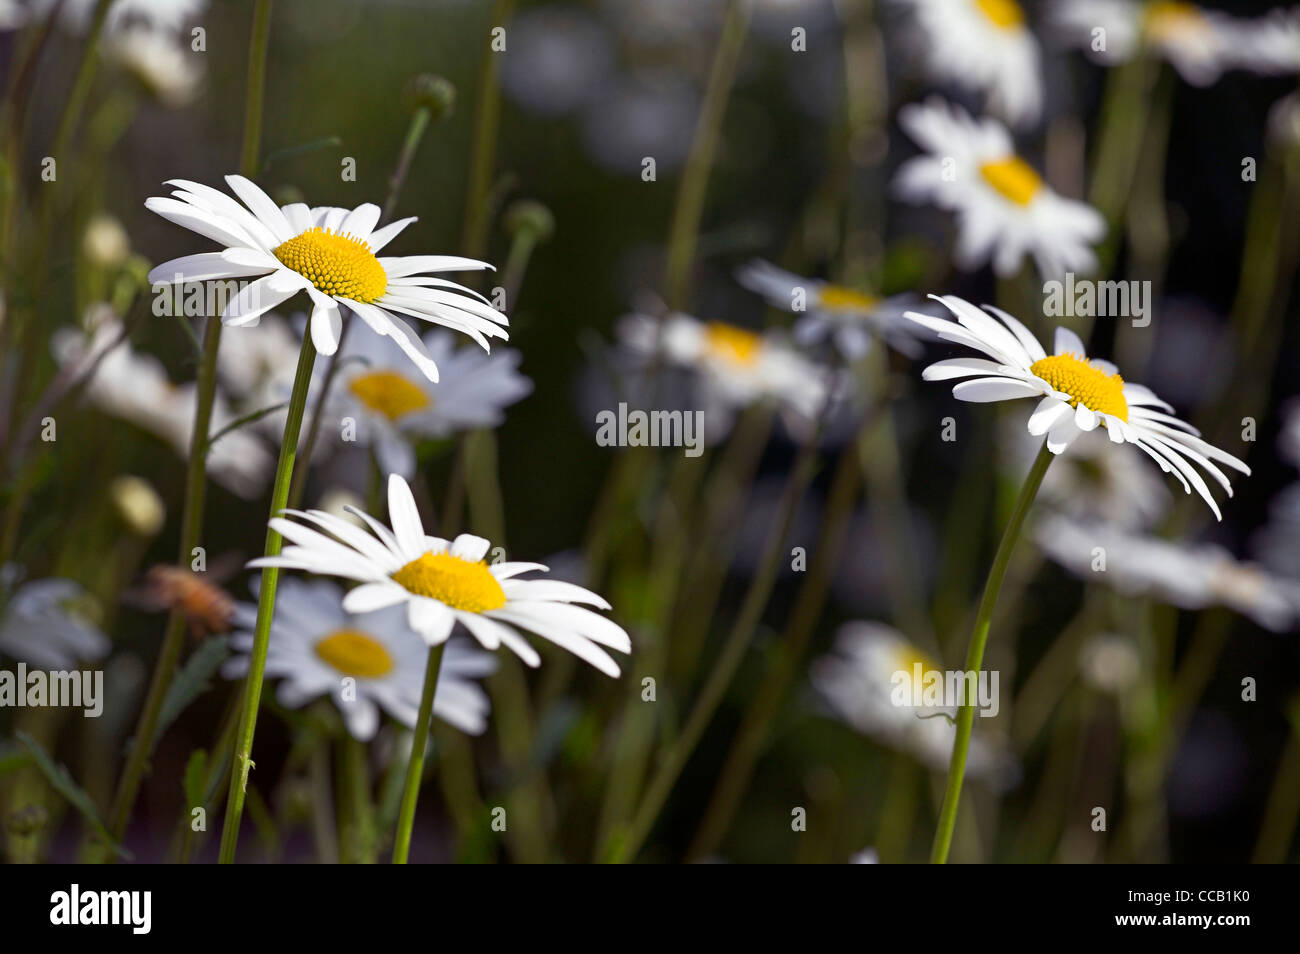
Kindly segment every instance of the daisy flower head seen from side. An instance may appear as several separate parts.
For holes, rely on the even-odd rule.
[[[343,590],[333,582],[289,579],[280,584],[268,645],[265,676],[282,679],[276,697],[287,708],[298,708],[323,695],[329,695],[341,713],[350,735],[363,742],[373,738],[380,722],[380,709],[409,729],[416,721],[429,647],[409,626],[401,606],[352,615],[342,608]],[[496,658],[457,638],[448,642],[441,663],[433,706],[434,715],[461,731],[478,736],[485,730],[490,709],[489,699],[477,681],[496,670]],[[248,671],[257,606],[240,602],[234,612],[235,631],[229,639],[236,652],[223,666],[222,675],[229,679],[242,678]]]
[[[658,361],[692,372],[708,429],[715,437],[727,434],[737,411],[763,400],[774,401],[788,429],[796,433],[806,432],[826,407],[833,389],[829,371],[799,352],[775,332],[762,333],[721,321],[704,321],[676,311],[659,318],[639,313],[623,316],[616,329],[621,344],[640,362],[651,367]]]
[[[1277,9],[1260,18],[1238,18],[1182,0],[1154,0],[1144,3],[1133,0],[1061,0],[1051,8],[1049,22],[1060,42],[1080,49],[1093,60],[1108,67],[1130,61],[1144,45],[1171,64],[1188,84],[1204,87],[1213,84],[1227,71],[1240,69],[1262,75],[1276,75],[1300,71],[1300,20],[1296,11]]]
[[[974,119],[961,108],[933,97],[922,104],[909,104],[898,113],[901,126],[926,153],[905,161],[894,176],[893,189],[900,198],[914,204],[931,204],[954,214],[958,232],[953,256],[958,267],[969,272],[989,262],[999,277],[1017,274],[1025,257],[1030,256],[1044,279],[1060,279],[1068,272],[1090,273],[1098,262],[1092,246],[1103,238],[1107,227],[1101,214],[1085,203],[1059,196],[1029,163],[1017,155],[1009,130],[992,118]]]
[[[377,334],[391,338],[429,380],[438,381],[438,369],[423,342],[401,315],[440,325],[465,334],[489,351],[491,338],[508,339],[506,317],[471,291],[433,273],[490,268],[485,262],[455,256],[431,255],[388,257],[377,256],[414,218],[401,219],[377,229],[381,209],[370,202],[351,209],[274,203],[260,187],[242,176],[230,175],[225,180],[241,202],[216,189],[189,180],[170,180],[173,196],[148,198],[146,208],[225,247],[222,251],[189,255],[161,264],[150,272],[149,282],[159,284],[252,278],[226,305],[221,317],[226,325],[245,325],[304,290],[313,304],[309,328],[315,348],[324,356],[336,353],[341,333],[341,307],[346,307]]]
[[[989,109],[1017,128],[1029,125],[1039,118],[1043,93],[1039,45],[1026,20],[1024,9],[1017,0],[895,0],[895,5],[911,9],[920,30],[921,53],[930,76],[935,82],[948,83],[986,95]]]
[[[916,326],[904,317],[904,312],[918,303],[915,295],[901,295],[884,298],[849,287],[801,277],[762,260],[754,260],[737,271],[737,278],[741,285],[760,295],[772,306],[800,315],[793,329],[794,340],[807,348],[829,340],[848,362],[858,361],[868,353],[875,338],[879,338],[901,353],[914,358],[922,353]]]
[[[356,422],[355,445],[372,448],[381,471],[412,479],[417,465],[413,442],[423,438],[441,439],[469,430],[495,428],[505,420],[505,409],[532,393],[532,381],[518,371],[522,355],[515,349],[500,349],[488,355],[473,347],[459,347],[452,332],[435,328],[423,337],[423,345],[440,369],[440,381],[433,383],[413,371],[400,349],[388,339],[370,335],[350,337],[341,354],[347,363],[341,365],[323,413],[329,421],[350,418]],[[318,392],[328,382],[328,369],[317,367],[313,387]],[[292,368],[283,382],[286,389],[291,385]]]
[[[254,559],[249,567],[273,566],[352,580],[360,584],[344,597],[341,607],[354,614],[397,606],[404,608],[410,626],[432,647],[446,641],[458,623],[486,649],[510,648],[530,667],[540,665],[540,656],[519,632],[528,631],[565,649],[614,678],[621,669],[604,647],[630,654],[632,645],[625,629],[580,604],[608,610],[610,605],[598,595],[571,583],[542,579],[517,579],[521,574],[548,569],[541,564],[509,561],[488,564],[489,540],[465,533],[452,540],[426,535],[409,486],[401,477],[391,474],[388,481],[389,527],[357,510],[371,532],[323,511],[284,511],[295,520],[276,517],[269,524],[289,543],[279,555]]]
[[[1019,320],[990,305],[983,310],[956,296],[934,296],[957,318],[956,322],[912,312],[907,316],[935,332],[941,340],[969,347],[981,356],[941,360],[924,369],[923,378],[933,381],[962,380],[953,387],[954,398],[979,403],[1031,398],[1038,402],[1028,421],[1029,434],[1045,438],[1048,451],[1060,455],[1081,434],[1102,427],[1112,444],[1131,444],[1147,454],[1165,473],[1172,474],[1189,494],[1194,488],[1219,520],[1222,515],[1200,471],[1205,470],[1231,497],[1233,488],[1219,463],[1248,475],[1251,471],[1244,462],[1201,439],[1194,427],[1171,415],[1173,409],[1145,386],[1125,381],[1111,362],[1089,358],[1078,335],[1064,327],[1056,330],[1053,354],[1049,354]]]

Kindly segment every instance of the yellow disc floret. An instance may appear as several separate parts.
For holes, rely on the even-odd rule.
[[[498,609],[506,604],[506,596],[500,584],[484,563],[465,560],[446,552],[439,553],[429,552],[403,566],[392,575],[392,579],[412,593],[435,599],[455,609],[478,613]]]
[[[1048,383],[1057,390],[1070,396],[1070,405],[1075,408],[1081,403],[1094,412],[1111,415],[1128,422],[1128,405],[1123,393],[1124,382],[1121,375],[1109,373],[1074,354],[1060,354],[1043,358],[1033,363],[1030,368],[1031,372]]]
[[[753,332],[723,322],[708,322],[705,331],[705,341],[707,350],[710,356],[732,364],[751,366],[756,363],[763,345],[761,336]]]
[[[1006,158],[981,164],[979,170],[986,183],[1006,199],[1021,206],[1027,206],[1042,187],[1042,180],[1036,171],[1027,163],[1017,156],[1012,155]]]
[[[879,299],[861,292],[841,286],[833,285],[827,285],[822,288],[818,296],[818,305],[826,310],[840,312],[868,312],[876,308],[879,303]]]
[[[368,409],[393,421],[407,414],[430,407],[431,399],[424,389],[404,375],[392,370],[382,369],[359,374],[349,382],[349,390]]]
[[[1025,19],[1024,14],[1019,4],[1013,0],[976,0],[976,5],[989,21],[995,26],[1006,29],[1016,28],[1022,26]]]
[[[340,629],[324,637],[316,643],[315,652],[320,659],[344,675],[362,678],[376,678],[384,676],[394,668],[394,662],[384,645],[371,636],[358,630]]]
[[[1175,40],[1181,37],[1191,37],[1209,30],[1210,24],[1202,12],[1193,4],[1179,0],[1157,0],[1146,7],[1143,12],[1143,30],[1148,37],[1155,40]]]
[[[327,295],[346,298],[365,303],[372,303],[387,291],[387,275],[367,243],[358,240],[350,234],[340,235],[321,228],[313,228],[277,246],[273,251],[274,256],[287,267],[307,278],[319,290]]]

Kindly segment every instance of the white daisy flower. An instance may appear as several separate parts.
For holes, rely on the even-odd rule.
[[[806,348],[830,339],[847,361],[858,361],[867,354],[875,337],[883,338],[889,346],[910,357],[918,357],[922,354],[916,327],[904,317],[904,312],[916,304],[916,296],[904,295],[882,298],[843,286],[801,277],[761,260],[755,260],[738,270],[737,278],[743,286],[763,296],[771,306],[802,315],[792,329],[795,341]]]
[[[813,661],[810,671],[812,685],[837,716],[853,728],[891,748],[911,754],[934,771],[946,770],[955,738],[956,707],[936,705],[902,706],[894,702],[895,673],[914,675],[914,666],[919,663],[923,672],[943,670],[893,628],[874,622],[849,622],[838,629],[833,653]],[[991,733],[975,732],[971,740],[967,768],[968,777],[988,779],[1002,786],[1014,781],[1016,773],[1015,761]]]
[[[990,261],[997,275],[1014,276],[1026,255],[1031,256],[1043,278],[1060,279],[1067,272],[1089,273],[1098,263],[1091,246],[1102,239],[1107,229],[1102,215],[1085,203],[1061,197],[1045,183],[1033,167],[1017,155],[1010,134],[1004,126],[990,118],[976,120],[960,108],[933,97],[925,103],[905,106],[899,113],[900,125],[927,154],[906,160],[896,174],[892,187],[901,198],[912,203],[929,203],[955,214],[958,231],[954,260],[960,269],[973,270]]]
[[[1255,19],[1236,18],[1180,0],[1155,0],[1146,4],[1131,0],[1063,0],[1052,8],[1050,22],[1063,43],[1078,47],[1096,62],[1109,66],[1130,61],[1144,44],[1168,61],[1186,82],[1196,86],[1209,86],[1225,72],[1238,68],[1269,76],[1300,70],[1300,21],[1295,10],[1273,10],[1268,16]]]
[[[389,475],[388,496],[391,530],[369,515],[358,512],[375,535],[322,511],[284,511],[303,523],[275,517],[269,524],[289,542],[280,555],[252,560],[249,567],[273,566],[354,580],[362,584],[346,595],[341,606],[350,613],[363,613],[394,606],[405,606],[411,627],[431,646],[446,641],[457,622],[491,651],[504,644],[530,666],[540,665],[540,656],[517,632],[522,628],[554,643],[615,678],[621,670],[601,646],[629,654],[632,648],[627,633],[611,620],[574,604],[581,603],[608,610],[609,605],[602,597],[574,584],[550,580],[519,580],[518,575],[547,568],[538,563],[516,562],[484,563],[491,544],[486,539],[463,533],[453,541],[426,535],[409,486],[399,475]],[[303,524],[315,524],[336,540]]]
[[[83,392],[90,402],[106,413],[125,420],[169,443],[183,459],[189,456],[197,398],[196,383],[172,384],[163,365],[154,356],[138,353],[121,337],[122,325],[117,316],[100,309],[90,332],[65,327],[52,335],[51,348],[57,363],[77,377],[99,361]],[[210,446],[206,467],[212,478],[232,492],[248,499],[258,496],[265,487],[275,460],[259,439],[241,428],[227,433]],[[214,396],[211,427],[214,434],[237,418],[221,393]]]
[[[21,570],[16,564],[0,565],[0,655],[7,656],[45,670],[63,671],[75,669],[81,661],[96,661],[106,656],[111,648],[109,639],[77,611],[76,604],[86,596],[84,590],[75,582],[64,579],[43,579],[20,584]]]
[[[1103,426],[1111,442],[1133,444],[1153,459],[1164,472],[1173,474],[1189,494],[1194,487],[1219,520],[1222,515],[1195,463],[1232,495],[1231,485],[1216,461],[1248,475],[1251,470],[1239,459],[1203,441],[1194,427],[1169,414],[1173,409],[1144,386],[1124,381],[1112,363],[1088,358],[1080,337],[1066,328],[1056,329],[1054,354],[1048,356],[1039,342],[1016,318],[992,306],[985,306],[997,319],[956,296],[935,297],[957,316],[957,323],[910,312],[908,316],[938,334],[941,339],[972,348],[986,357],[947,359],[928,366],[922,374],[926,380],[968,379],[953,386],[954,397],[971,402],[990,402],[1037,397],[1038,403],[1027,424],[1030,435],[1045,436],[1048,449],[1058,455],[1081,434]]]
[[[134,76],[150,94],[166,105],[175,108],[185,105],[193,99],[202,77],[202,60],[178,34],[141,25],[131,25],[115,32],[104,40],[104,52],[107,58]]]
[[[1024,12],[1017,0],[896,0],[897,4],[912,9],[923,34],[922,45],[926,67],[933,80],[981,92],[987,96],[990,109],[1017,127],[1033,123],[1041,112],[1042,82],[1038,42],[1026,24]]]
[[[490,351],[489,337],[508,338],[506,317],[467,288],[426,273],[491,268],[485,262],[453,256],[428,255],[378,258],[377,254],[415,219],[401,219],[376,230],[381,209],[370,202],[351,210],[334,207],[310,208],[301,202],[278,207],[254,182],[233,174],[225,179],[246,207],[216,189],[186,180],[169,180],[174,198],[152,197],[144,205],[166,219],[225,245],[224,250],[182,257],[159,265],[149,274],[150,283],[174,283],[259,277],[229,299],[221,317],[227,325],[246,325],[299,292],[306,291],[313,304],[310,326],[313,343],[322,355],[335,354],[341,330],[340,305],[347,307],[377,334],[391,337],[429,380],[438,381],[438,368],[418,336],[398,314],[460,330]]]
[[[416,724],[429,648],[407,624],[406,614],[396,606],[356,615],[342,609],[343,590],[333,582],[287,579],[280,584],[271,626],[265,672],[268,678],[282,678],[276,697],[284,706],[295,709],[327,693],[340,711],[351,735],[362,742],[372,739],[378,729],[380,708],[409,729]],[[476,681],[496,671],[496,658],[456,638],[448,642],[441,663],[433,707],[434,715],[460,730],[477,736],[485,730],[491,701]],[[247,675],[257,613],[255,604],[239,603],[235,610],[231,646],[238,652],[223,665],[222,675],[231,680]]]
[[[1052,515],[1040,521],[1034,535],[1041,550],[1082,580],[1104,583],[1127,595],[1149,595],[1184,609],[1197,610],[1222,605],[1249,617],[1265,629],[1282,632],[1300,625],[1300,583],[1274,576],[1255,564],[1240,562],[1223,548],[1209,544],[1180,544],[1157,538],[1131,534],[1101,522],[1079,522]],[[1104,571],[1097,568],[1098,547],[1105,553]]]
[[[436,385],[411,372],[400,348],[377,336],[352,336],[336,360],[344,359],[322,413],[331,421],[350,418],[356,422],[355,445],[373,448],[380,470],[412,479],[417,465],[412,439],[443,438],[468,430],[497,427],[504,421],[504,409],[531,393],[532,381],[518,372],[521,354],[512,348],[485,355],[474,348],[457,348],[453,334],[438,328],[424,335],[423,344],[442,372]],[[316,394],[325,384],[328,369],[318,366],[313,384]],[[291,385],[291,369],[284,385]]]
[[[622,345],[641,361],[650,365],[657,360],[692,371],[700,389],[700,399],[711,430],[722,433],[728,430],[736,411],[764,399],[774,400],[783,413],[788,426],[797,431],[806,430],[826,406],[831,388],[826,371],[798,352],[775,333],[762,334],[730,324],[714,321],[705,322],[676,311],[659,320],[639,312],[623,317],[616,330]]]

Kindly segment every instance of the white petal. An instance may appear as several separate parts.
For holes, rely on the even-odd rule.
[[[1065,354],[1074,354],[1082,358],[1086,356],[1086,350],[1083,343],[1077,334],[1071,330],[1063,327],[1058,327],[1055,332],[1054,349],[1054,354],[1058,355]]]
[[[399,545],[408,559],[415,559],[424,554],[423,543],[424,534],[422,522],[411,491],[405,480],[396,475],[390,475],[388,482],[389,519]]]

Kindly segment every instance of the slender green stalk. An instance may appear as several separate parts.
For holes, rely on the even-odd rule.
[[[779,649],[740,726],[717,779],[711,799],[686,856],[688,861],[703,859],[717,849],[746,790],[772,724],[801,663],[827,596],[833,571],[849,528],[851,511],[859,492],[861,472],[856,448],[846,448],[837,463],[812,560],[778,644]],[[869,447],[872,421],[868,415],[860,427],[856,445]]]
[[[217,378],[217,359],[222,327],[220,316],[210,316],[204,331],[202,356],[198,370],[196,409],[187,474],[178,564],[188,567],[201,533],[205,503],[207,453]],[[261,138],[261,122],[271,0],[257,0],[254,12],[246,93],[246,115],[241,170],[246,175],[255,174]],[[186,620],[174,611],[169,618],[145,703],[135,734],[136,741],[153,739],[166,694],[183,647]],[[145,741],[133,747],[119,784],[110,816],[110,830],[118,839],[123,835],[150,753],[149,743]]]
[[[1300,698],[1292,700],[1289,717],[1291,730],[1280,760],[1278,770],[1269,794],[1257,842],[1252,857],[1252,864],[1284,863],[1288,857],[1297,826],[1297,818],[1300,811]]]
[[[429,649],[424,683],[416,723],[413,730],[412,747],[404,785],[395,838],[393,864],[407,864],[416,806],[423,777],[425,754],[430,728],[435,694],[445,643],[442,643]]]
[[[751,11],[751,0],[730,0],[712,65],[690,151],[683,171],[674,209],[669,235],[664,287],[666,302],[673,308],[683,308],[688,296],[691,265],[694,259],[709,177],[720,136],[721,125],[730,96]]]
[[[342,770],[340,800],[344,807],[343,824],[340,840],[345,858],[354,863],[371,864],[375,862],[376,839],[373,802],[366,745],[346,733],[340,742]]]
[[[478,88],[462,246],[465,255],[474,258],[480,257],[486,247],[488,226],[492,202],[492,182],[495,169],[500,110],[500,85],[498,80],[501,58],[492,47],[493,39],[488,31],[479,65]],[[490,27],[503,26],[511,18],[516,0],[496,0],[490,14]]]
[[[674,741],[654,775],[628,829],[609,844],[609,858],[621,862],[631,860],[638,853],[676,782],[708,726],[749,647],[755,629],[768,602],[784,552],[784,544],[797,507],[814,473],[817,438],[815,434],[804,443],[790,473],[759,563],[736,620],[680,734]]]
[[[980,672],[993,613],[1004,576],[1026,517],[1053,456],[1044,443],[1037,456],[1025,481],[1002,536],[986,583],[966,656],[965,671]],[[931,863],[946,863],[956,821],[975,710],[974,703],[960,706],[947,782],[931,856]]]
[[[415,155],[433,115],[429,106],[416,106],[407,130],[395,169],[389,180],[389,191],[383,207],[380,223],[388,223],[400,196]],[[335,356],[331,359],[318,394],[308,418],[307,433],[303,442],[301,456],[310,465],[322,426],[322,413],[340,367],[340,359],[355,317],[349,312],[344,319]],[[308,465],[294,476],[287,505],[295,510],[299,507],[305,492],[309,470]]]
[[[262,572],[253,642],[242,702],[242,709],[230,782],[220,855],[221,863],[233,863],[251,762],[250,758],[260,700],[279,573],[279,567],[265,567]],[[279,515],[286,508],[300,430],[316,352],[311,335],[307,334],[303,338],[276,471],[270,510],[271,517]],[[266,556],[278,555],[282,545],[282,536],[268,527],[264,552]]]

